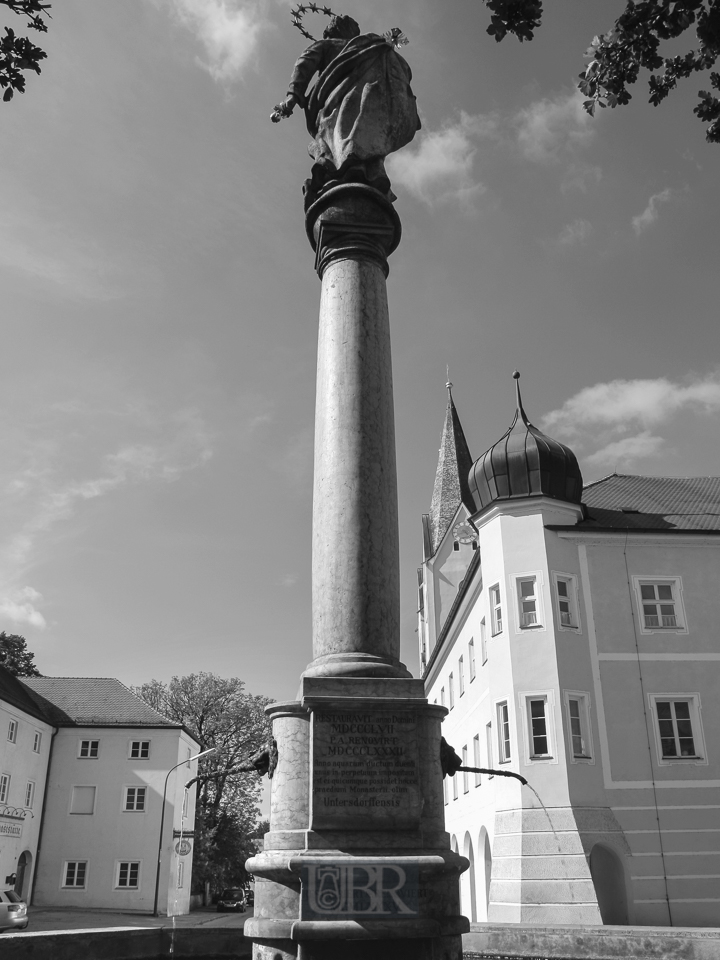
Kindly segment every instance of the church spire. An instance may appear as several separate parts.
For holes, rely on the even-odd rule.
[[[468,484],[468,475],[472,465],[472,460],[465,436],[453,401],[452,390],[453,385],[448,378],[447,387],[448,398],[446,415],[439,452],[438,462],[429,517],[431,552],[435,553],[453,518],[462,501],[474,513],[474,506]]]

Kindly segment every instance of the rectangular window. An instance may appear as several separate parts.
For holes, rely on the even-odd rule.
[[[573,575],[553,572],[552,576],[553,586],[553,595],[555,607],[556,625],[561,629],[580,630],[580,618],[579,614],[577,578]]]
[[[559,578],[557,582],[557,594],[560,624],[564,626],[573,626],[571,603],[570,584],[567,580]]]
[[[517,582],[517,590],[519,610],[519,623],[521,628],[525,628],[535,626],[539,624],[538,610],[537,583],[535,576],[519,578]]]
[[[474,638],[471,638],[468,644],[468,658],[470,681],[472,682],[475,678],[476,673],[475,658],[475,653]]]
[[[149,759],[150,744],[150,740],[134,740],[130,742],[130,759]]]
[[[565,693],[568,727],[570,738],[571,755],[573,759],[590,759],[592,755],[590,736],[590,729],[588,703],[587,695],[572,693]]]
[[[4,804],[8,802],[10,779],[10,775],[4,773],[0,775],[0,803]]]
[[[180,859],[178,863],[177,876],[177,888],[182,890],[184,883],[184,862]]]
[[[190,748],[187,748],[187,752],[186,757],[187,755],[186,764],[187,768],[190,769],[192,768],[191,759],[192,753]]]
[[[694,758],[698,757],[693,729],[692,701],[685,699],[656,699],[655,703],[662,755],[663,759],[671,759]]]
[[[440,697],[441,705],[445,707],[445,688],[441,686]]]
[[[189,790],[186,788],[183,795],[182,809],[181,816],[183,819],[187,817],[188,812],[189,796]]]
[[[63,886],[71,888],[85,888],[87,871],[87,861],[66,861],[63,873]]]
[[[118,864],[116,888],[123,889],[138,889],[139,883],[139,879],[140,861],[130,861],[128,862],[119,862]]]
[[[448,782],[447,777],[443,777],[443,796],[444,804],[447,805],[449,801],[448,794]]]
[[[42,738],[42,733],[39,731],[35,731],[34,735],[33,748],[33,752],[40,753]]]
[[[485,618],[482,618],[480,626],[481,652],[481,662],[484,666],[488,659],[486,628],[486,623]]]
[[[147,787],[143,786],[130,786],[125,788],[124,803],[123,811],[130,812],[144,812],[146,809],[146,799]]]
[[[492,724],[488,723],[486,726],[486,739],[487,761],[487,769],[493,769],[493,741]]]
[[[503,626],[503,619],[499,584],[494,586],[490,587],[489,592],[491,614],[492,636],[496,635],[502,632]]]
[[[18,722],[14,719],[10,719],[8,727],[7,740],[11,742],[15,743],[17,739]]]
[[[98,758],[99,752],[99,740],[79,740],[79,749],[78,758]]]
[[[35,783],[32,781],[28,781],[26,785],[25,804],[25,808],[32,809],[34,801]]]
[[[96,791],[96,786],[72,786],[70,814],[75,815],[90,815],[94,814]]]
[[[528,698],[528,715],[530,734],[531,758],[546,758],[550,756],[549,737],[547,713],[547,697],[537,698]]]
[[[458,799],[458,778],[457,773],[452,776],[453,788],[453,799],[456,800]]]
[[[675,598],[673,592],[673,585],[669,583],[646,583],[640,584],[644,624],[647,629],[675,628],[679,626],[676,613]]]
[[[497,704],[498,734],[498,744],[499,762],[508,762],[511,758],[510,728],[509,719],[509,710],[507,701]]]
[[[463,792],[468,794],[469,790],[469,775],[467,771],[463,771]],[[463,766],[468,766],[468,750],[467,745],[464,745],[462,749],[462,762]]]
[[[462,655],[458,661],[458,680],[459,696],[463,696],[465,691],[464,676],[464,663]]]
[[[473,741],[473,759],[475,767],[481,767],[480,740],[479,734],[474,736]],[[476,772],[474,775],[474,781],[477,788],[481,783],[481,774]]]
[[[449,709],[452,710],[454,707],[454,683],[453,674],[451,671],[448,678]]]

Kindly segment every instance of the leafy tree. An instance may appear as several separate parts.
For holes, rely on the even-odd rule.
[[[193,868],[193,884],[201,888],[207,880],[216,889],[245,881],[244,862],[255,850],[261,780],[256,772],[246,772],[247,760],[265,746],[270,737],[270,725],[263,710],[272,700],[244,693],[244,683],[238,678],[222,678],[214,674],[202,672],[182,677],[173,677],[168,685],[155,680],[133,689],[135,693],[171,720],[185,725],[199,741],[201,751],[213,747],[216,751],[199,761]]]
[[[22,71],[32,70],[38,74],[41,72],[39,62],[48,55],[27,37],[18,35],[9,27],[4,27],[5,36],[0,38],[0,88],[4,88],[3,101],[11,100],[15,91],[24,93],[26,79]],[[47,32],[47,25],[44,16],[50,16],[46,12],[51,5],[40,0],[0,0],[0,4],[12,12],[27,19],[27,27],[40,32]]]
[[[34,654],[27,650],[26,640],[22,636],[13,634],[9,635],[4,630],[0,634],[0,665],[16,676],[23,677],[42,676],[34,663]]]
[[[593,116],[597,105],[613,108],[628,103],[631,97],[627,86],[636,83],[641,67],[653,71],[649,79],[649,102],[657,107],[675,88],[679,80],[714,66],[720,54],[720,0],[627,0],[626,8],[608,32],[595,36],[585,55],[591,62],[580,75],[579,88],[586,97],[585,109]],[[540,26],[543,11],[541,0],[483,0],[492,13],[488,32],[499,42],[510,32],[521,41],[533,39],[534,31]],[[707,123],[706,138],[708,142],[720,143],[720,98],[708,90],[700,90],[700,101],[693,111],[703,123]],[[683,55],[664,57],[660,54],[660,42],[674,40],[693,27],[698,46]],[[720,92],[720,73],[711,72],[710,87]]]

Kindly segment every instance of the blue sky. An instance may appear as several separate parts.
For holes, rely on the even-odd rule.
[[[304,232],[300,186],[309,168],[303,117],[269,123],[305,41],[290,23],[288,3],[272,0],[63,0],[54,5],[42,77],[30,77],[26,94],[1,107],[0,250],[3,332],[0,582],[0,629],[23,633],[47,675],[114,676],[130,684],[201,670],[243,677],[251,692],[289,700],[311,655],[309,583],[314,382],[319,285]],[[587,481],[617,471],[661,475],[718,475],[720,445],[717,286],[720,148],[708,145],[691,110],[704,79],[692,79],[659,109],[646,105],[646,86],[636,85],[631,106],[588,118],[572,86],[594,33],[608,28],[625,3],[553,0],[534,43],[496,42],[485,34],[488,14],[478,0],[368,0],[352,9],[366,31],[402,27],[424,126],[416,141],[388,162],[405,234],[388,278],[393,343],[400,503],[404,659],[416,671],[415,569],[421,558],[420,516],[429,506],[446,400],[446,364],[473,456],[477,457],[504,432],[513,415],[512,369],[518,367],[530,419],[575,449]],[[323,19],[308,15],[308,26],[319,34]]]

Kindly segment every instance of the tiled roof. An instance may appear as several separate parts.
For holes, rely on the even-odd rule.
[[[91,725],[104,726],[122,726],[179,727],[148,705],[117,679],[109,678],[70,678],[24,677],[21,682],[37,705],[52,723],[57,726]]]
[[[35,701],[28,690],[22,684],[19,679],[4,668],[0,666],[0,700],[39,719],[46,719],[44,712]]]
[[[581,528],[620,528],[624,529],[720,531],[720,477],[679,478],[675,477],[650,477],[614,474],[585,487],[582,499],[587,508],[588,517],[577,525]]]
[[[448,400],[445,423],[443,429],[429,517],[430,521],[431,551],[434,555],[461,503],[465,503],[470,513],[474,512],[474,506],[468,485],[468,475],[472,465],[472,459],[452,396],[451,385],[448,385]]]

